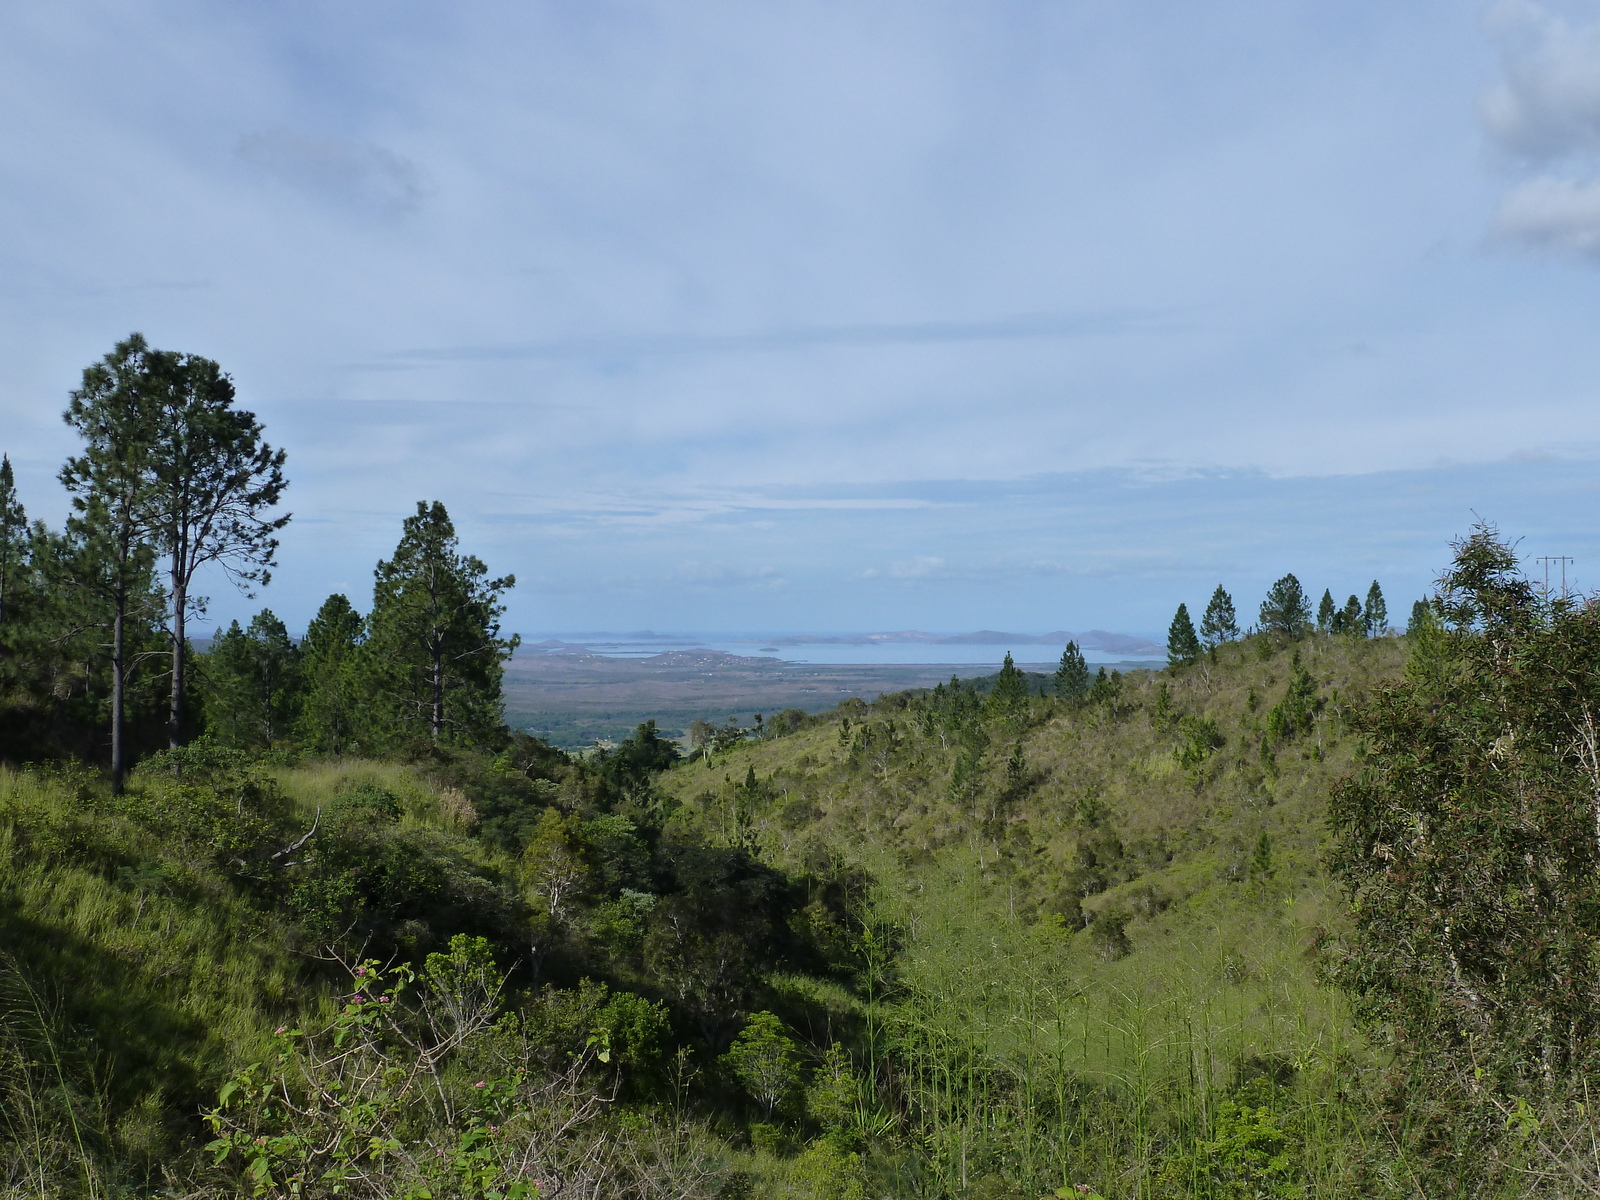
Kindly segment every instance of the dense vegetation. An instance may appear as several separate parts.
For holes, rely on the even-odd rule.
[[[62,474],[77,506],[62,532],[29,525],[0,463],[0,1183],[5,1195],[403,1197],[1234,1197],[1590,1195],[1600,1184],[1586,1081],[1599,1063],[1600,608],[1534,590],[1491,528],[1465,538],[1439,591],[1396,636],[1379,588],[1316,608],[1292,574],[1274,584],[1248,633],[1220,585],[1196,622],[1179,606],[1164,671],[1094,672],[1074,645],[1049,679],[1005,665],[990,679],[690,731],[688,754],[648,722],[619,744],[572,756],[502,724],[500,595],[513,584],[461,549],[442,505],[421,503],[376,573],[369,612],[332,596],[299,642],[267,610],[196,655],[183,636],[197,564],[225,562],[247,583],[267,582],[285,466],[214,363],[152,350],[135,337],[90,370],[67,413],[86,446]]]

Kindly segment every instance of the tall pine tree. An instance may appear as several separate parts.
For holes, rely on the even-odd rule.
[[[1091,684],[1090,673],[1085,659],[1077,643],[1073,641],[1068,643],[1062,654],[1059,666],[1054,677],[1056,694],[1069,704],[1075,706],[1082,704],[1087,698]]]
[[[1210,650],[1229,641],[1237,640],[1240,635],[1234,603],[1228,592],[1219,584],[1215,590],[1202,618],[1199,632],[1205,646]]]
[[[212,361],[198,356],[147,349],[136,334],[126,345],[136,345],[144,352],[150,386],[160,408],[148,454],[155,532],[168,567],[172,647],[169,741],[176,748],[186,739],[185,677],[189,647],[186,638],[186,618],[204,605],[191,591],[198,570],[214,564],[243,589],[269,582],[279,531],[289,522],[289,515],[270,516],[288,484],[282,470],[286,455],[263,441],[263,427],[252,412],[234,408],[235,390],[231,379]]]
[[[366,656],[380,703],[388,716],[390,740],[421,733],[435,740],[474,744],[492,737],[502,721],[502,666],[521,639],[500,635],[501,593],[515,585],[513,576],[490,578],[487,567],[474,556],[461,554],[455,530],[442,503],[418,503],[416,514],[407,518],[393,558],[378,563]]]
[[[1316,618],[1317,629],[1319,633],[1327,633],[1332,632],[1334,621],[1337,611],[1330,589],[1325,589],[1318,608]]]
[[[1025,674],[1015,666],[1012,655],[1007,651],[989,699],[990,711],[1003,718],[1014,718],[1024,712],[1028,702],[1029,690]]]
[[[1180,602],[1169,628],[1167,639],[1168,663],[1171,668],[1193,663],[1199,656],[1202,649],[1185,603]]]
[[[1364,618],[1365,622],[1365,631],[1368,637],[1384,636],[1388,632],[1387,609],[1378,580],[1373,580],[1367,594]]]
[[[130,665],[128,628],[136,608],[150,595],[147,579],[153,557],[157,517],[152,470],[152,450],[160,421],[161,385],[155,374],[153,356],[142,338],[136,334],[83,372],[81,387],[72,393],[63,420],[84,439],[84,452],[67,460],[58,477],[73,497],[73,513],[53,564],[56,580],[107,604],[111,678],[110,749],[113,793],[120,793],[128,763],[125,741],[126,695]]]
[[[1352,594],[1341,609],[1335,614],[1332,627],[1334,633],[1352,636],[1364,636],[1365,626],[1362,609],[1359,599]]]
[[[25,578],[28,557],[28,534],[25,510],[17,495],[12,467],[7,456],[0,455],[0,648],[6,645],[8,617],[15,616],[9,611],[14,605]]]
[[[302,696],[300,656],[283,623],[268,608],[255,616],[245,630],[235,620],[205,657],[203,673],[210,683],[210,702],[207,708],[208,725],[224,743],[247,749],[269,748],[290,736],[294,730]]]
[[[301,667],[305,683],[305,696],[301,712],[299,734],[301,742],[314,752],[342,755],[352,748],[361,719],[360,658],[365,622],[343,594],[332,594],[323,604],[309,626],[301,645]]]
[[[1309,606],[1302,587],[1297,578],[1290,572],[1275,582],[1260,607],[1259,624],[1262,632],[1296,641],[1305,636],[1311,626]]]

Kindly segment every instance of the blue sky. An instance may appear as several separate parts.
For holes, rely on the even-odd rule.
[[[80,371],[129,332],[220,361],[289,456],[291,523],[276,580],[256,602],[213,586],[214,616],[243,615],[265,602],[299,628],[329,590],[368,600],[372,567],[418,499],[443,499],[470,549],[520,580],[510,604],[513,629],[1163,629],[1178,599],[1200,605],[1220,579],[1247,610],[1282,571],[1347,594],[1380,577],[1395,607],[1421,593],[1476,514],[1499,523],[1530,554],[1574,554],[1581,584],[1600,550],[1600,4],[1498,3],[870,3],[13,3],[0,10],[0,448],[11,455],[31,514],[58,522],[66,503],[52,476],[72,445],[58,415]]]

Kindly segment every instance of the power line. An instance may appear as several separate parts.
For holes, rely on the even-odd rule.
[[[1567,564],[1576,561],[1573,557],[1561,555],[1538,556],[1535,560],[1544,564],[1544,596],[1547,601],[1550,589],[1550,563],[1560,563],[1561,577],[1561,595],[1564,600],[1568,598],[1566,570]]]

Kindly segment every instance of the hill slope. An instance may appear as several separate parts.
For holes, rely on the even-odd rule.
[[[1212,1196],[1244,1180],[1263,1194],[1358,1192],[1364,1152],[1357,1081],[1369,1057],[1309,953],[1340,912],[1318,861],[1328,787],[1357,760],[1340,714],[1402,668],[1401,641],[1313,638],[1290,649],[1254,639],[1183,670],[1104,679],[1081,706],[1037,694],[1041,678],[1018,675],[846,703],[820,717],[784,713],[782,735],[733,742],[665,770],[675,750],[646,728],[613,751],[580,760],[520,737],[493,754],[435,749],[410,763],[252,757],[203,745],[144,765],[118,799],[86,771],[0,775],[0,933],[0,1082],[13,1123],[0,1130],[1,1166],[40,1194],[233,1194],[247,1163],[285,1179],[296,1147],[325,1145],[330,1107],[238,1109],[261,1063],[297,1096],[345,1059],[317,1056],[321,1027],[359,1038],[363,1060],[396,1071],[463,977],[480,980],[479,1026],[454,1041],[436,1082],[443,1110],[413,1096],[391,1125],[430,1149],[410,1177],[368,1132],[359,1163],[374,1194],[474,1195],[467,1178],[514,1178],[510,1153],[537,1154],[548,1195],[715,1197],[1014,1197],[1031,1200],[1080,1183],[1110,1194]],[[362,983],[342,966],[372,955],[417,978],[387,1042],[362,1023]],[[199,1153],[198,1112],[235,1097],[213,1126],[235,1140],[221,1168]],[[491,1079],[510,1115],[470,1125]],[[374,1093],[363,1114],[398,1102]]]
[[[837,1025],[853,1029],[881,1116],[923,1149],[877,1159],[887,1194],[908,1194],[913,1176],[932,1175],[936,1194],[1034,1195],[1082,1180],[1138,1187],[1181,1168],[1181,1146],[1214,1127],[1213,1109],[1242,1087],[1271,1087],[1283,1121],[1295,1127],[1294,1174],[1322,1195],[1351,1183],[1350,1108],[1327,1103],[1344,1095],[1362,1052],[1339,999],[1318,983],[1311,950],[1340,914],[1318,859],[1329,787],[1357,761],[1340,714],[1402,670],[1403,641],[1315,638],[1289,649],[1255,639],[1177,673],[1136,672],[1098,701],[1074,710],[1039,696],[1007,714],[963,688],[847,706],[790,734],[682,765],[661,780],[683,813],[721,838],[748,838],[775,862],[800,865],[843,856],[875,879],[861,940],[883,954],[861,994],[837,1013]]]

